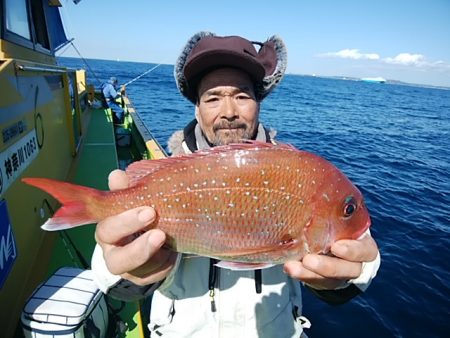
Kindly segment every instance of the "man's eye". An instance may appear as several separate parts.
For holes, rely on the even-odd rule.
[[[207,99],[203,102],[207,103],[220,101],[219,100],[219,98],[217,97],[211,97]]]
[[[242,94],[235,97],[237,98],[235,99],[240,100],[246,100],[251,98],[247,95]]]

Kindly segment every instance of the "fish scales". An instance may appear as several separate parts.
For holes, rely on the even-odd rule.
[[[251,250],[279,245],[288,238],[299,238],[304,227],[310,217],[311,212],[308,208],[308,178],[314,180],[313,171],[302,165],[297,153],[287,150],[277,151],[277,161],[273,160],[273,149],[262,148],[257,151],[237,151],[231,156],[215,156],[194,159],[188,163],[180,163],[170,168],[171,174],[163,171],[154,174],[149,183],[149,189],[157,183],[157,191],[153,189],[155,197],[151,202],[155,205],[160,217],[157,227],[165,232],[171,239],[170,244],[177,251],[209,255],[218,257],[247,249]],[[246,255],[245,260],[256,259],[255,255],[250,258]],[[262,258],[267,259],[265,253]]]
[[[109,192],[92,191],[82,187],[84,194],[79,194],[79,199],[83,199],[85,194],[97,202],[86,203],[83,217],[74,220],[66,217],[68,208],[48,221],[43,227],[52,230],[61,228],[63,222],[80,225],[90,221],[99,221],[107,217],[132,208],[146,205],[153,206],[157,213],[157,221],[150,226],[166,232],[168,246],[177,251],[242,262],[266,262],[279,263],[291,259],[300,259],[308,252],[327,252],[333,241],[344,238],[358,238],[370,225],[370,219],[360,191],[332,164],[319,156],[295,149],[291,146],[253,142],[249,144],[220,147],[190,155],[158,161],[142,161],[131,165],[127,170],[132,186],[124,190]],[[39,179],[26,179],[26,182],[49,192],[64,202],[68,200],[58,189],[56,184],[38,183]]]

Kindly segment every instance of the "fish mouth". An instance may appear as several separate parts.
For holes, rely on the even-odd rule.
[[[369,217],[364,227],[363,227],[359,230],[353,234],[352,239],[353,239],[357,240],[361,238],[370,227],[371,225],[371,221],[370,217]]]

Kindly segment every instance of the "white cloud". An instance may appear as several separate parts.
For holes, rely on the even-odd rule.
[[[425,56],[420,54],[401,53],[396,56],[392,58],[393,57],[388,57],[383,59],[382,61],[387,63],[394,64],[408,65],[415,66],[423,66],[427,64],[427,62],[425,62]]]
[[[350,49],[346,48],[336,52],[330,52],[319,54],[318,57],[330,57],[347,59],[358,60],[364,60],[377,61],[381,63],[426,69],[432,69],[446,72],[450,71],[450,64],[441,60],[432,62],[428,61],[424,55],[411,53],[400,53],[393,57],[388,57],[382,58],[376,53],[363,53],[358,49]]]
[[[330,52],[321,54],[318,56],[327,57],[336,57],[350,59],[358,60],[361,59],[376,60],[380,59],[379,55],[375,53],[362,53],[357,49],[344,49],[337,52]]]

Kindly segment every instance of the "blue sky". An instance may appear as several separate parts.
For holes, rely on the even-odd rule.
[[[237,1],[233,0],[223,1],[205,0],[191,1],[176,0],[158,1],[83,0],[76,6],[69,0],[65,0],[63,13],[68,35],[75,38],[74,42],[84,57],[91,58],[173,64],[185,42],[195,33],[202,30],[212,31],[219,35],[241,35],[251,40],[263,41],[275,33],[284,39],[288,49],[288,73],[316,75],[320,76],[381,77],[413,83],[450,87],[450,0],[345,0]],[[72,47],[63,52],[62,56],[78,56]]]

